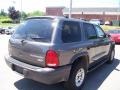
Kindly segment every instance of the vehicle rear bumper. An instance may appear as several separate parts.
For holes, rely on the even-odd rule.
[[[26,78],[30,79],[46,84],[54,84],[59,82],[66,81],[68,80],[71,68],[71,65],[66,66],[57,68],[44,68],[36,66],[34,66],[29,64],[23,63],[25,62],[20,62],[20,61],[13,58],[9,56],[5,56],[5,60],[7,64],[12,70],[17,72],[21,74]]]

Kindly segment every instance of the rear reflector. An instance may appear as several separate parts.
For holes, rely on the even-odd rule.
[[[51,50],[47,51],[45,60],[46,62],[46,66],[51,67],[55,67],[59,66],[59,62],[58,55],[55,51]]]

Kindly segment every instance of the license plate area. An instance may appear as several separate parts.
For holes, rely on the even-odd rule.
[[[13,72],[14,71],[15,71],[21,74],[23,74],[23,68],[20,67],[16,65],[12,65]]]

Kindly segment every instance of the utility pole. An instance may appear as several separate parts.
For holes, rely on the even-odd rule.
[[[23,13],[22,6],[22,0],[21,1],[20,5],[21,11],[20,9],[21,13],[21,22],[22,20],[22,11]]]
[[[14,1],[16,0],[12,0],[12,6],[16,7],[15,6],[16,2]]]
[[[72,0],[70,0],[69,12],[69,18],[71,18],[72,14],[71,16],[72,12]]]
[[[120,0],[119,0],[118,11],[117,15],[118,13],[117,17],[117,20],[119,20],[120,10]]]

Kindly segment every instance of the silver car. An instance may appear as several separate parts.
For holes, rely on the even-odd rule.
[[[27,78],[46,84],[53,84],[61,82],[64,82],[66,87],[70,90],[79,90],[83,84],[84,83],[86,74],[91,71],[95,69],[99,66],[106,62],[108,63],[112,63],[114,59],[114,55],[115,53],[114,49],[115,43],[110,40],[109,36],[105,34],[103,30],[97,25],[92,24],[84,21],[83,20],[81,21],[76,19],[72,19],[61,17],[49,17],[45,16],[43,17],[33,17],[29,18],[23,23],[18,27],[11,37],[9,41],[9,54],[5,56],[6,63],[9,65],[12,70],[24,75],[25,78]]]

